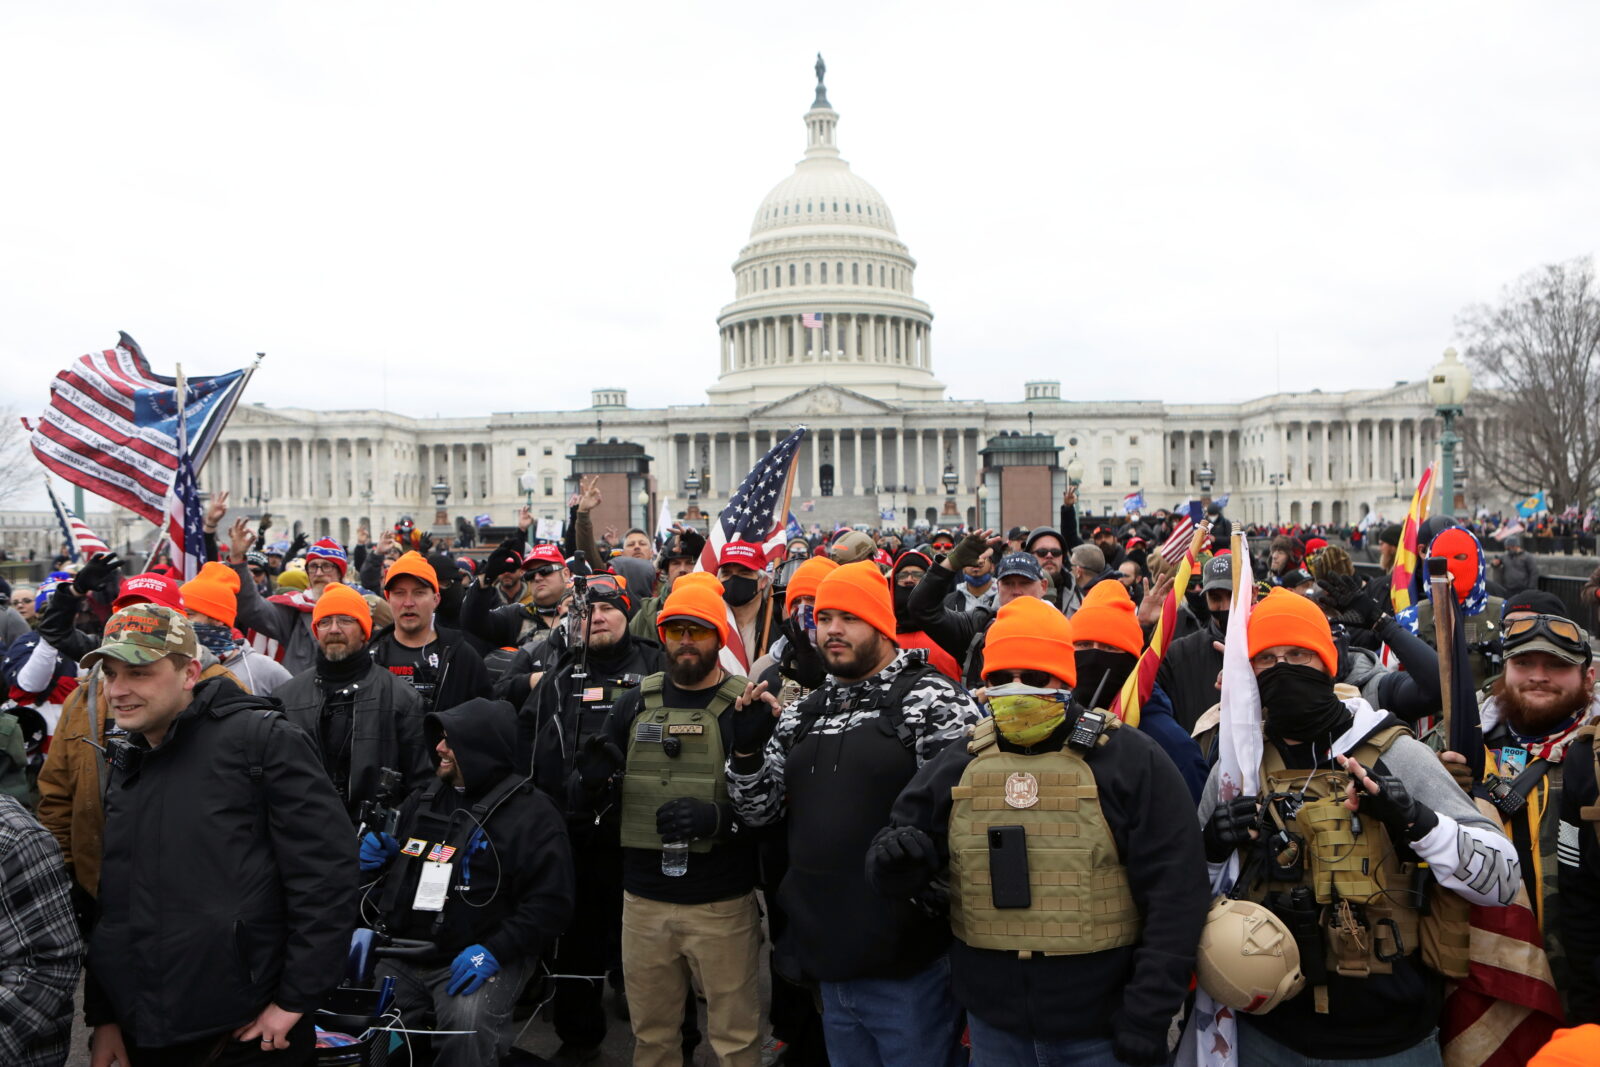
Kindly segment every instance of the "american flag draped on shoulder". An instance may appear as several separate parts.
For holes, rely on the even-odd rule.
[[[1468,977],[1449,984],[1441,1018],[1440,1039],[1446,1067],[1511,1067],[1525,1063],[1562,1023],[1563,1014],[1541,932],[1543,901],[1531,902],[1525,887],[1520,887],[1514,901],[1506,907],[1471,906]],[[1434,597],[1435,611],[1444,603],[1456,614],[1449,654],[1451,679],[1448,741],[1450,750],[1465,754],[1474,781],[1482,781],[1488,757],[1471,673],[1463,609],[1455,596]],[[1510,819],[1530,821],[1532,839],[1537,841],[1542,808],[1532,802]],[[1505,822],[1486,800],[1476,802],[1486,816]],[[1507,836],[1515,839],[1514,826],[1505,825]],[[1554,856],[1543,856],[1543,863],[1555,863]]]
[[[81,518],[64,506],[54,492],[47,477],[45,483],[51,504],[60,525],[71,562],[87,561],[96,555],[109,552],[109,546],[99,538]]]
[[[801,443],[807,431],[803,425],[773,447],[756,463],[710,528],[698,568],[715,573],[723,545],[736,540],[761,545],[769,564],[784,552],[793,473]],[[730,641],[723,651],[724,666],[740,673],[748,672],[750,658],[729,611]]]
[[[1159,554],[1170,563],[1176,562],[1183,557],[1188,550],[1193,529],[1203,518],[1203,506],[1199,500],[1191,500],[1173,513],[1179,518],[1168,538],[1159,548]]]
[[[136,342],[124,332],[115,348],[82,356],[52,381],[50,404],[38,422],[23,421],[31,433],[31,447],[42,464],[69,482],[126,508],[158,526],[164,525],[165,501],[178,470],[176,379],[154,374]],[[218,375],[188,379],[187,401],[188,452],[199,469],[241,394],[253,367]]]
[[[1258,779],[1262,753],[1261,710],[1259,692],[1249,660],[1247,631],[1254,601],[1254,583],[1247,540],[1237,532],[1232,537],[1233,593],[1226,631],[1217,745],[1219,801],[1227,801],[1243,795],[1258,795]],[[1194,1008],[1186,1024],[1176,1063],[1209,1067],[1233,1067],[1238,1064],[1237,1020],[1231,1009],[1214,1001],[1203,989],[1197,989]],[[1242,869],[1237,850],[1224,864],[1211,865],[1213,897],[1231,893]]]
[[[1178,597],[1186,590],[1196,564],[1196,555],[1211,526],[1202,519],[1197,526],[1191,522],[1191,535],[1174,579],[1173,587],[1167,594],[1162,606],[1162,613],[1148,643],[1109,709],[1129,726],[1138,727],[1140,720],[1140,707],[1151,696],[1162,659],[1173,638],[1176,629]]]

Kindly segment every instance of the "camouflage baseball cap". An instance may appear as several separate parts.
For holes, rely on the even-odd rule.
[[[149,664],[174,653],[194,659],[198,656],[198,646],[192,625],[183,613],[164,606],[151,603],[139,603],[117,612],[107,621],[101,646],[82,657],[81,665],[85,668],[91,667],[103,657],[110,657],[129,664]]]

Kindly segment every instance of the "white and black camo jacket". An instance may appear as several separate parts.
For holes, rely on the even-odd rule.
[[[930,671],[907,692],[900,715],[915,738],[915,755],[918,768],[933,758],[950,742],[965,735],[984,715],[967,691],[935,671]],[[745,775],[728,768],[729,797],[739,817],[750,826],[768,825],[783,817],[785,808],[787,759],[800,723],[800,700],[785,707],[765,748],[761,768]],[[849,706],[853,689],[863,693],[879,689],[887,690],[908,666],[926,659],[923,650],[900,650],[893,661],[879,673],[853,685],[843,686],[830,676],[823,687],[829,709]],[[818,735],[842,734],[878,717],[879,713],[874,707],[845,712],[824,714],[816,720],[809,731]]]

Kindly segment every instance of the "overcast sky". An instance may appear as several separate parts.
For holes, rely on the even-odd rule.
[[[246,399],[319,408],[379,406],[414,415],[587,407],[592,386],[628,386],[633,406],[701,402],[719,367],[715,315],[734,293],[731,269],[761,198],[801,157],[815,52],[824,52],[842,155],[885,196],[918,265],[916,291],[935,311],[934,369],[956,398],[1021,399],[1024,378],[1059,376],[1067,399],[1238,400],[1277,389],[1372,387],[1421,376],[1452,340],[1456,313],[1542,263],[1593,253],[1600,172],[1600,90],[1592,55],[1600,9],[1592,3],[869,4],[236,3],[65,3],[0,7],[0,86],[7,101],[0,262],[0,403],[30,413],[44,405],[49,378],[74,357],[130,331],[160,371],[217,372],[269,353]]]

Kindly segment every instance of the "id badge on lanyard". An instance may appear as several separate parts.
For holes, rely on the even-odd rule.
[[[422,870],[418,880],[416,892],[412,905],[414,911],[442,912],[450,885],[452,863],[429,860],[423,863]]]

